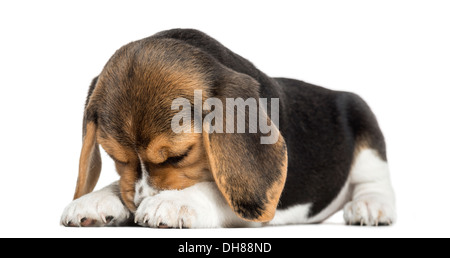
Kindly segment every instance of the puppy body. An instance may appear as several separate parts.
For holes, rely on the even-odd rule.
[[[129,44],[118,51],[111,59],[100,76],[94,80],[90,89],[84,119],[84,140],[79,179],[75,196],[78,206],[95,185],[99,171],[98,142],[115,161],[121,180],[115,186],[128,210],[132,211],[138,224],[147,226],[194,227],[212,227],[261,225],[255,221],[273,225],[320,222],[345,206],[344,217],[347,223],[372,225],[389,224],[396,220],[394,196],[389,177],[384,139],[374,115],[364,101],[355,94],[329,90],[303,82],[284,78],[270,78],[243,58],[235,54],[207,35],[194,30],[172,30],[159,33],[149,38]],[[279,98],[279,124],[280,140],[275,144],[266,146],[258,144],[262,134],[173,134],[170,130],[170,119],[174,114],[169,101],[182,96],[193,102],[193,90],[202,90],[205,98]],[[80,225],[73,221],[82,216],[73,208],[67,208],[62,219],[63,225]],[[269,104],[267,112],[268,121],[271,108]]]

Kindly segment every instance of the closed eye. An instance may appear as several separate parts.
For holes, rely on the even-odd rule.
[[[126,165],[129,163],[127,162],[120,161],[110,154],[108,153],[107,152],[108,156],[109,156],[116,162],[122,165]]]
[[[180,162],[186,157],[188,156],[190,151],[192,150],[192,146],[183,154],[178,156],[170,157],[167,160],[160,164],[161,165],[176,165]]]

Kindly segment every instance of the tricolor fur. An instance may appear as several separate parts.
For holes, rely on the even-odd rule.
[[[277,225],[321,222],[344,207],[344,219],[348,224],[379,225],[392,223],[396,220],[394,194],[390,181],[384,139],[374,115],[364,101],[355,94],[330,90],[292,79],[268,77],[247,60],[232,52],[210,37],[198,31],[177,29],[159,33],[151,37],[131,43],[118,50],[108,62],[99,76],[94,79],[88,93],[83,124],[83,142],[75,199],[64,212],[60,223],[67,226],[99,226],[136,224],[151,227],[219,227]],[[201,91],[204,99],[213,98],[224,101],[228,98],[279,99],[279,126],[276,130],[280,135],[276,144],[260,144],[264,132],[249,133],[249,126],[246,122],[246,133],[174,133],[171,129],[171,120],[177,113],[170,107],[173,99],[184,98],[194,104],[194,91]],[[121,180],[101,190],[92,193],[101,171],[100,145],[115,162]],[[270,106],[259,118],[271,122]],[[208,116],[208,111],[203,109],[202,117]],[[226,119],[214,121],[226,125]]]

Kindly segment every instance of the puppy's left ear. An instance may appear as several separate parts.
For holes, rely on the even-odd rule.
[[[227,76],[218,83],[218,87],[212,90],[213,96],[225,104],[227,98],[241,98],[245,100],[252,98],[256,100],[259,112],[259,120],[271,125],[271,136],[276,136],[275,143],[271,144],[261,144],[261,137],[268,137],[258,129],[256,133],[249,133],[250,127],[247,120],[245,133],[238,133],[235,119],[235,125],[228,125],[234,127],[234,133],[227,133],[224,128],[227,128],[225,114],[229,115],[229,111],[224,113],[223,119],[215,121],[214,127],[217,127],[218,123],[222,123],[224,133],[214,133],[203,132],[204,144],[215,181],[223,195],[236,214],[245,220],[259,222],[266,222],[273,219],[285,182],[287,174],[287,150],[285,142],[279,131],[269,117],[266,111],[259,107],[259,83],[249,76],[227,70]],[[245,108],[240,110],[245,113],[245,117],[249,118],[251,108]]]
[[[96,109],[92,102],[92,96],[97,83],[98,77],[93,80],[89,90],[84,112],[83,123],[83,142],[79,165],[79,171],[75,193],[73,199],[77,199],[82,196],[93,191],[96,185],[100,175],[102,165],[101,160],[99,145],[97,142],[97,128]]]

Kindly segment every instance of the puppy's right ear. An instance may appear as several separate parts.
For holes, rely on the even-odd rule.
[[[100,175],[101,169],[101,159],[98,142],[96,138],[98,125],[97,122],[97,113],[95,105],[93,104],[92,97],[97,84],[98,77],[92,81],[89,90],[84,112],[83,123],[83,141],[79,165],[79,172],[74,199],[76,199],[84,195],[93,191]]]

